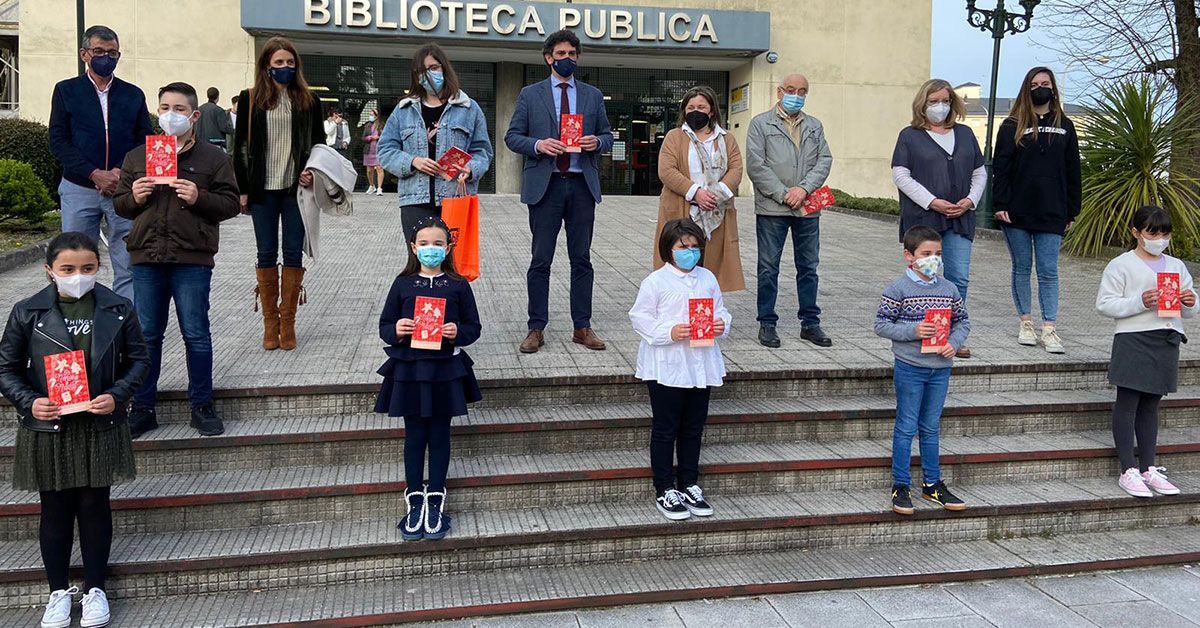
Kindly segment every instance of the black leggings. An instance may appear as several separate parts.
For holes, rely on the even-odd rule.
[[[424,484],[425,454],[428,447],[429,467],[428,491],[444,492],[450,457],[450,418],[413,418],[405,417],[405,443],[404,452],[406,483],[410,490],[420,490]]]
[[[1128,388],[1118,387],[1113,413],[1112,430],[1122,472],[1130,468],[1138,467],[1140,471],[1144,472],[1154,465],[1158,426],[1158,408],[1162,395],[1146,393]],[[1135,463],[1135,435],[1137,457]]]
[[[95,588],[104,590],[106,572],[111,548],[113,532],[109,487],[85,487],[56,491],[41,491],[41,513],[39,537],[42,556],[51,591],[63,590],[69,587],[69,565],[73,542],[73,530],[77,519],[85,577],[85,591]]]

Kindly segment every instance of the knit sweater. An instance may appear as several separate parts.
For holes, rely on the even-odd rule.
[[[1157,288],[1157,273],[1132,250],[1112,259],[1104,271],[1096,301],[1096,308],[1101,315],[1116,319],[1116,334],[1164,329],[1174,329],[1183,335],[1184,329],[1180,318],[1164,318],[1158,316],[1157,308],[1146,308],[1142,301],[1142,292]],[[1181,294],[1190,291],[1195,292],[1192,278],[1185,264],[1181,260],[1163,254],[1165,261],[1164,272],[1179,273]],[[1182,318],[1195,317],[1200,311],[1200,300],[1190,308],[1184,306],[1181,311]]]
[[[892,339],[892,349],[896,359],[914,366],[926,368],[946,368],[952,366],[954,360],[932,353],[921,353],[921,340],[917,334],[917,327],[924,319],[926,310],[939,308],[952,310],[951,327],[949,342],[956,350],[964,345],[970,330],[968,313],[956,287],[943,277],[938,277],[931,283],[915,280],[907,273],[897,279],[884,290],[876,316],[874,329],[877,335]]]

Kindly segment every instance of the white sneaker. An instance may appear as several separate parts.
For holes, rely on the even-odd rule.
[[[1048,326],[1044,326],[1042,332],[1040,341],[1044,348],[1048,353],[1061,354],[1065,352],[1061,338],[1058,335],[1054,327]]]
[[[1030,321],[1021,320],[1018,338],[1018,343],[1027,346],[1037,346],[1038,342],[1038,338],[1033,323]]]
[[[71,624],[71,613],[73,602],[73,596],[80,591],[76,586],[63,590],[58,590],[51,593],[40,624],[41,628],[69,628]]]
[[[108,601],[105,592],[98,588],[93,588],[82,598],[82,607],[81,628],[96,628],[108,625],[110,620],[110,611]]]
[[[383,193],[381,186],[380,188],[377,188],[375,193],[377,196],[381,196],[384,195],[384,191]]]
[[[375,193],[376,189],[375,186],[369,186],[367,190],[366,189],[365,194],[371,194]]]

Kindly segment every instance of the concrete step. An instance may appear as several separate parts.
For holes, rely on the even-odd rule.
[[[359,519],[366,513],[399,512],[403,507],[403,464],[399,461],[352,465],[299,467],[143,476],[113,490],[115,526],[119,533],[160,532],[269,525],[294,522]],[[651,496],[647,450],[640,449],[511,456],[452,457],[448,484],[455,503],[465,509],[508,510],[514,506],[554,508],[569,504],[591,504]],[[707,446],[702,453],[703,486],[714,493],[780,493],[861,488],[876,489],[890,485],[890,438],[825,442],[791,442]],[[954,483],[1058,481],[1081,477],[1116,477],[1118,472],[1109,430],[1069,433],[942,438],[941,460],[947,480]],[[0,490],[0,540],[35,538],[37,527],[37,496],[7,488]],[[1161,429],[1157,462],[1175,472],[1200,471],[1200,426]]]
[[[717,515],[683,522],[666,522],[648,500],[508,511],[469,511],[450,506],[456,522],[454,534],[440,542],[403,542],[395,526],[397,513],[371,513],[382,518],[173,533],[123,535],[116,539],[111,564],[110,598],[130,598],[150,592],[157,596],[344,584],[384,578],[397,580],[556,564],[584,565],[590,563],[665,559],[677,556],[683,547],[692,558],[733,553],[847,548],[904,543],[942,543],[1184,525],[1200,521],[1200,492],[1143,500],[1127,497],[1110,477],[1056,483],[957,485],[952,488],[970,504],[967,512],[951,513],[919,499],[913,518],[891,514],[887,489],[829,491],[792,494],[711,494]],[[37,540],[0,542],[0,608],[37,604],[46,593]],[[1171,476],[1181,486],[1200,486],[1200,472]],[[75,554],[76,578],[83,577]]]
[[[1032,576],[1188,562],[1200,559],[1200,537],[1194,524],[1169,527],[933,544],[897,543],[863,547],[765,552],[751,551],[704,557],[679,555],[653,560],[537,568],[508,568],[435,577],[371,580],[349,584],[295,586],[269,591],[241,591],[218,595],[186,594],[113,601],[113,626],[158,628],[164,626],[219,627],[280,625],[305,626],[358,626],[655,602],[790,592]],[[1,625],[33,625],[40,608],[0,610]]]
[[[375,414],[350,416],[269,418],[228,421],[224,436],[201,437],[185,423],[168,423],[134,442],[140,476],[231,470],[366,463],[403,457],[403,421]],[[519,408],[484,408],[454,422],[454,456],[525,455],[625,449],[644,447],[651,422],[647,403]],[[889,438],[893,427],[895,402],[891,394],[853,397],[770,398],[753,400],[714,399],[705,435],[705,445],[793,442],[825,442],[867,438]],[[1080,390],[1049,393],[957,393],[948,398],[941,427],[943,436],[992,436],[1102,430],[1110,426],[1113,392]],[[1161,428],[1200,426],[1200,387],[1186,387],[1162,402]],[[11,480],[16,425],[0,432],[0,484]]]

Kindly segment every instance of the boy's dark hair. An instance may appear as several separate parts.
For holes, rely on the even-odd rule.
[[[922,243],[931,241],[936,242],[942,242],[942,237],[937,231],[930,227],[922,225],[918,225],[910,228],[906,231],[903,237],[903,243],[905,250],[913,255]]]
[[[658,253],[662,261],[667,264],[673,264],[673,247],[679,240],[686,236],[692,236],[698,241],[701,252],[701,262],[702,264],[707,237],[700,226],[689,218],[671,220],[664,225],[658,243]]]
[[[406,241],[410,246],[415,244],[417,234],[422,230],[431,227],[440,229],[445,232],[447,239],[447,253],[442,265],[442,272],[448,277],[460,280],[465,280],[456,270],[453,257],[454,249],[454,239],[453,232],[446,223],[436,216],[429,216],[418,221],[406,236]],[[400,275],[407,276],[419,274],[421,265],[415,254],[410,251],[408,255],[408,260]]]
[[[1139,208],[1134,214],[1131,221],[1131,226],[1139,231],[1144,231],[1162,234],[1169,234],[1172,230],[1172,222],[1170,213],[1165,209],[1161,207],[1150,205]]]
[[[61,252],[68,250],[85,250],[93,252],[99,261],[100,256],[97,243],[87,234],[80,232],[63,232],[53,238],[49,243],[46,254],[46,265],[52,266]]]
[[[220,91],[215,86],[207,88],[206,95],[209,102],[215,102],[219,100]]]
[[[198,109],[199,105],[197,92],[190,84],[182,82],[173,82],[160,88],[158,92],[159,100],[166,93],[177,93],[183,95],[187,98],[190,107],[194,110]]]
[[[582,50],[581,43],[578,37],[573,31],[563,29],[555,32],[549,35],[545,41],[543,47],[543,55],[552,55],[555,47],[561,43],[569,43],[575,48],[577,53],[581,54]]]
[[[239,102],[239,95],[234,95],[231,99],[231,103],[235,105]]]

